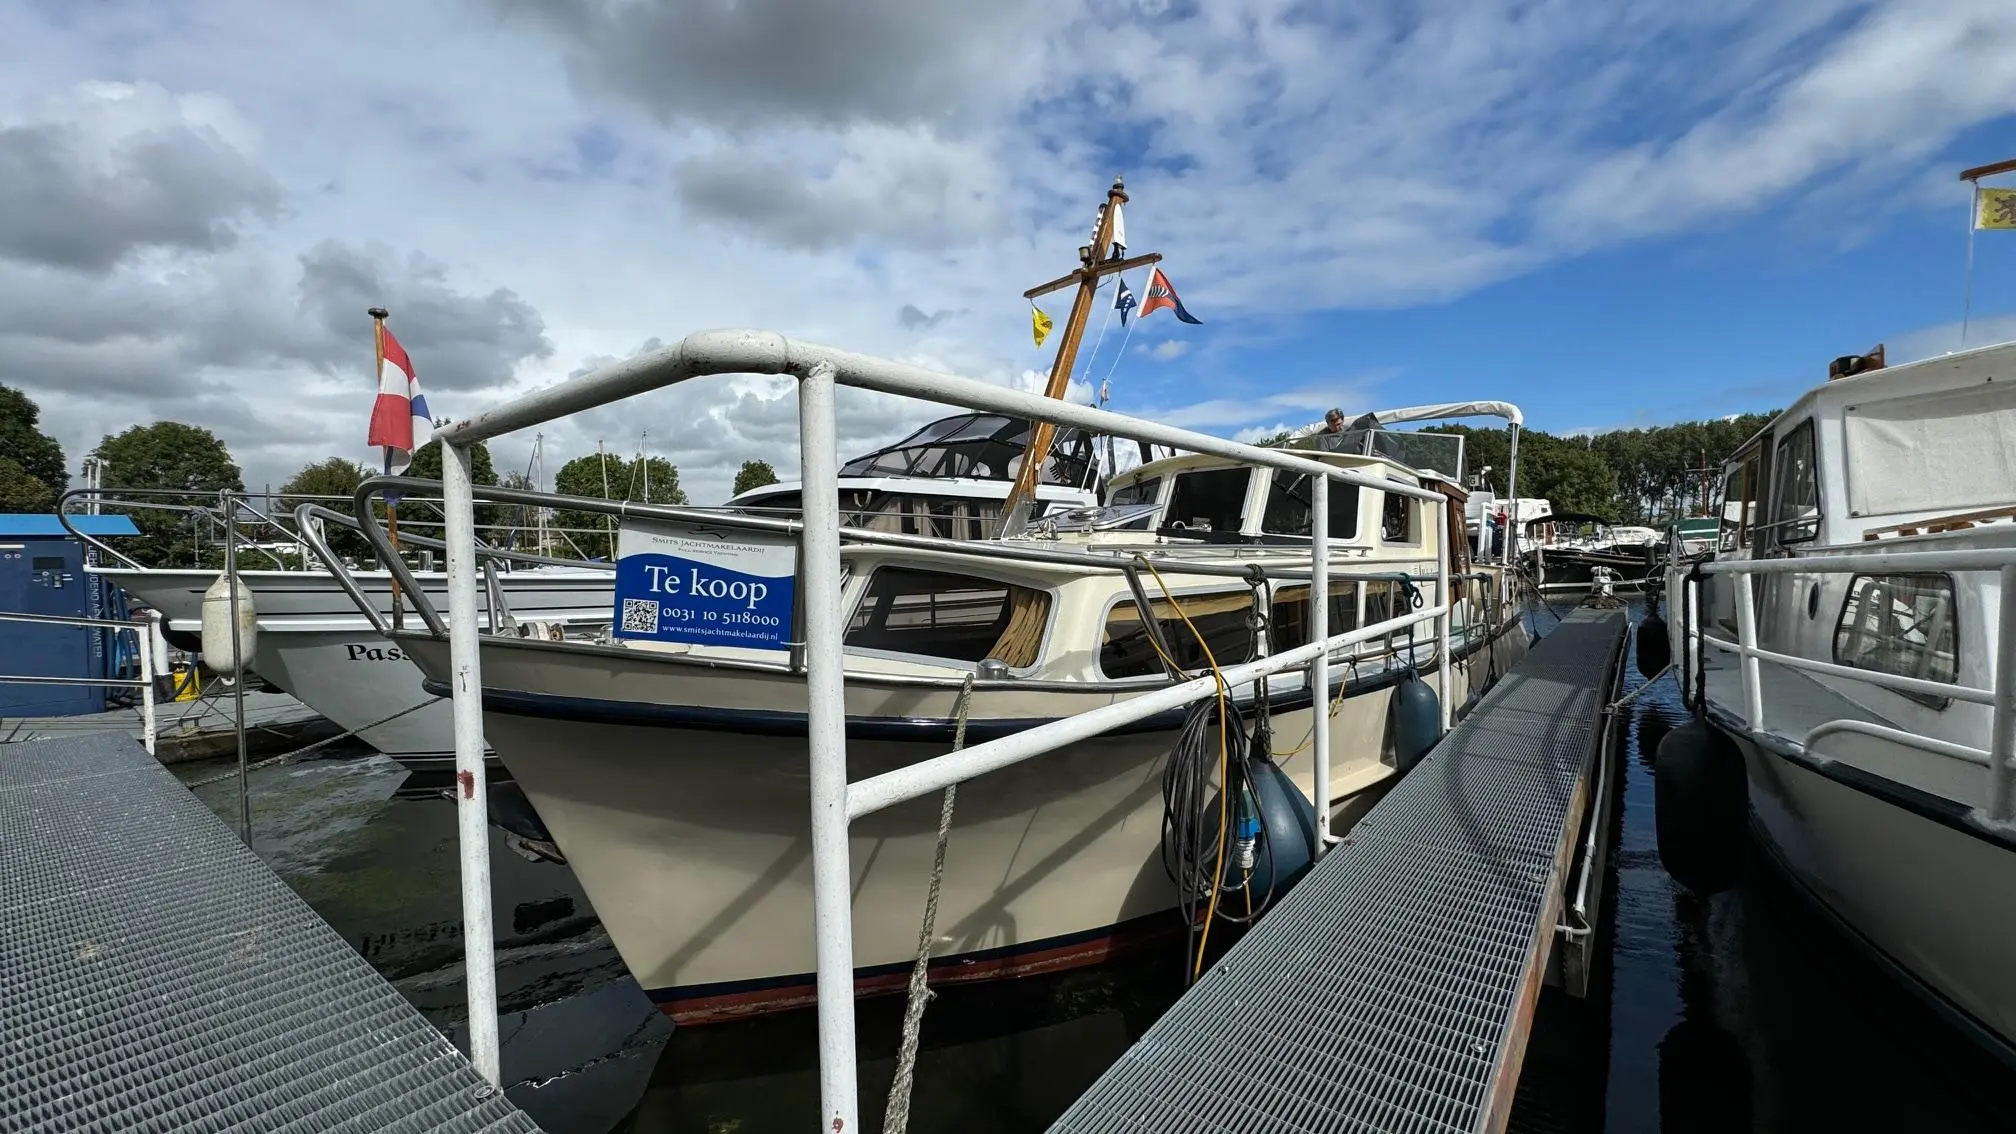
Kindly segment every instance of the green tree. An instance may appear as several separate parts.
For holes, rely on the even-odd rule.
[[[38,481],[50,490],[51,497],[66,490],[69,480],[66,460],[59,442],[39,429],[39,407],[20,390],[0,385],[0,452],[19,466],[26,475]]]
[[[223,442],[207,429],[178,422],[165,421],[131,427],[116,435],[106,435],[92,454],[106,466],[104,481],[108,489],[169,490],[177,495],[152,497],[168,503],[216,507],[220,491],[243,492],[242,476]],[[151,565],[165,566],[193,561],[197,544],[222,538],[213,518],[153,508],[116,509],[130,512],[142,535],[129,545],[135,558]]]
[[[648,470],[649,502],[660,504],[687,504],[687,498],[679,484],[678,471],[667,459],[657,456],[633,463],[613,454],[590,454],[570,460],[555,473],[554,490],[562,494],[596,499],[644,501]],[[566,536],[583,555],[593,558],[607,558],[613,554],[610,536],[617,526],[614,517],[579,509],[555,509],[553,525],[568,532]]]
[[[362,465],[346,458],[332,456],[301,469],[282,486],[283,508],[290,516],[294,509],[304,503],[317,503],[347,516],[354,513],[349,500],[368,473]],[[324,531],[332,552],[363,562],[372,556],[369,545],[361,533],[347,525],[332,522],[325,524]],[[324,499],[310,500],[311,497],[340,497],[336,500]]]
[[[51,511],[57,497],[50,486],[31,474],[16,460],[0,456],[0,512],[25,513],[39,513]]]
[[[752,489],[777,483],[779,479],[771,465],[765,460],[749,460],[743,462],[734,479],[732,490],[732,494],[739,495]]]
[[[680,485],[678,469],[666,458],[654,456],[627,463],[624,467],[624,480],[628,490],[623,499],[670,505],[685,505],[689,500]]]

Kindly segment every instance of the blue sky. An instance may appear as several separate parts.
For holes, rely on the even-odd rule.
[[[458,417],[694,329],[748,325],[1007,384],[1039,385],[1049,359],[1030,345],[1024,289],[1068,270],[1113,173],[1127,174],[1133,248],[1157,250],[1202,328],[1152,316],[1119,353],[1116,326],[1074,394],[1112,373],[1115,408],[1232,436],[1314,421],[1323,411],[1483,397],[1519,401],[1536,427],[1566,432],[1772,408],[1823,377],[1828,359],[1886,341],[1896,361],[1956,345],[1966,199],[1958,169],[2016,155],[2016,4],[2005,0],[1244,0],[860,0],[825,6],[789,0],[357,0],[305,7],[222,0],[91,4],[0,0],[10,39],[0,78],[0,167],[12,196],[0,224],[0,378],[28,389],[75,458],[103,433],[162,416],[217,429],[257,485],[331,454],[374,460],[361,441],[370,398],[368,305],[388,306],[437,412]],[[699,501],[719,500],[743,459],[795,467],[795,404],[784,382],[741,376],[656,394],[545,429],[546,472],[597,444],[670,457]],[[1975,341],[2016,338],[2016,232],[1979,239]],[[865,394],[842,401],[842,451],[862,452],[943,411]],[[499,465],[526,467],[532,436],[497,443]]]

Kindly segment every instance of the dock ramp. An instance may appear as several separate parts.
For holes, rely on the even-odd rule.
[[[1509,1113],[1532,1011],[1539,994],[1568,879],[1611,673],[1621,654],[1623,611],[1578,610],[1540,641],[1392,792],[1054,1124],[1052,1134],[1308,1134],[1337,1131],[1462,1132],[1503,1130]]]
[[[535,1132],[533,1122],[488,1084],[442,1035],[200,802],[128,736],[100,733],[0,745],[0,1049],[0,1130]]]

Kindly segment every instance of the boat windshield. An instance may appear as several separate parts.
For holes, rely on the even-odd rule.
[[[1436,473],[1457,484],[1463,479],[1464,439],[1462,435],[1421,432],[1403,432],[1373,428],[1350,428],[1335,432],[1320,432],[1293,439],[1289,447],[1387,457],[1408,468]]]
[[[1004,481],[1014,479],[1030,437],[1028,421],[994,414],[966,414],[931,422],[902,441],[845,463],[839,472],[843,476],[961,477]],[[1092,437],[1078,429],[1059,427],[1043,470],[1042,483],[1086,487],[1092,476],[1094,453]]]

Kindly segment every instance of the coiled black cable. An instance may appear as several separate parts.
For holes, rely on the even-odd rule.
[[[1213,783],[1218,762],[1218,702],[1214,699],[1196,703],[1186,716],[1163,769],[1162,863],[1178,894],[1179,908],[1186,927],[1186,957],[1196,959],[1205,915],[1214,891],[1221,888],[1215,916],[1233,924],[1250,923],[1269,907],[1275,892],[1275,858],[1268,826],[1260,819],[1252,785],[1253,740],[1241,714],[1231,711],[1224,739],[1227,787],[1222,807]],[[1235,833],[1220,826],[1221,813],[1225,823],[1236,824],[1242,805],[1256,820],[1254,870],[1269,881],[1264,893],[1252,893],[1250,872],[1232,880],[1224,877],[1231,865],[1221,861],[1221,849],[1236,846]],[[1228,903],[1227,898],[1244,889],[1250,902]]]

